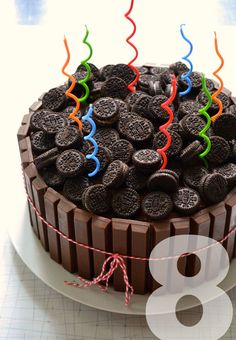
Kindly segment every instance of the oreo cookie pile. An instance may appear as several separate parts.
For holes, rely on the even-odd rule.
[[[213,146],[206,158],[210,167],[205,168],[199,155],[206,147],[199,134],[207,122],[199,113],[199,109],[206,105],[207,99],[202,90],[200,72],[193,72],[191,76],[192,89],[188,95],[181,97],[177,95],[171,107],[174,114],[174,121],[168,128],[172,138],[171,146],[167,151],[168,162],[166,170],[160,170],[163,158],[155,151],[167,144],[166,136],[158,130],[168,119],[168,113],[161,108],[161,104],[167,100],[171,93],[171,75],[175,74],[177,78],[178,92],[186,90],[188,84],[181,79],[181,74],[189,69],[181,62],[177,62],[167,67],[160,67],[145,65],[139,68],[140,74],[136,92],[130,93],[127,86],[136,76],[126,64],[107,65],[99,69],[94,65],[90,64],[92,72],[89,80],[90,96],[87,103],[83,105],[77,115],[80,120],[87,111],[89,103],[93,103],[93,118],[98,128],[94,137],[99,147],[97,156],[100,162],[100,170],[96,176],[90,178],[87,174],[95,169],[94,161],[85,159],[93,150],[93,145],[84,141],[84,136],[89,134],[91,127],[88,122],[84,122],[82,132],[69,116],[74,108],[74,102],[64,94],[71,82],[48,91],[42,98],[42,107],[32,114],[30,132],[34,162],[45,182],[80,207],[98,215],[146,220],[156,220],[165,218],[173,211],[183,215],[190,215],[207,206],[224,200],[227,194],[236,185],[236,105],[232,100],[228,91],[222,92],[219,97],[223,104],[223,113],[214,121],[207,133]],[[73,76],[78,80],[84,79],[87,71],[80,65]],[[78,82],[72,92],[78,97],[83,96],[83,88]],[[212,94],[218,86],[212,80],[207,79],[207,87]],[[218,110],[218,106],[214,101],[208,111],[212,117]]]

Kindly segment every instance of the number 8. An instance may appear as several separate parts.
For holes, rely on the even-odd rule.
[[[182,275],[178,270],[177,264],[179,257],[174,258],[167,260],[149,261],[149,265],[150,271],[154,279],[160,283],[162,287],[154,291],[148,299],[146,306],[146,316],[147,322],[152,332],[162,340],[176,340],[179,338],[189,340],[215,340],[223,336],[230,326],[233,315],[233,310],[231,301],[226,293],[217,286],[225,277],[229,268],[229,260],[227,252],[222,245],[214,240],[207,237],[196,235],[177,235],[164,240],[155,247],[150,255],[150,259],[167,257],[179,254],[192,253],[197,249],[207,248],[196,253],[201,262],[201,270],[193,277],[187,277]],[[191,327],[185,326],[179,322],[176,316],[176,305],[180,298],[187,295],[192,295],[198,298],[202,302],[203,312],[201,320],[195,325]],[[211,280],[204,280],[206,274],[210,268],[209,258],[213,259],[220,262],[219,272],[215,278]],[[173,283],[180,287],[181,285],[181,293],[170,294]],[[199,282],[204,282],[200,285],[195,284]]]

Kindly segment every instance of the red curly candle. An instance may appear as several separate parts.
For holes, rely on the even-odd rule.
[[[167,165],[167,159],[166,152],[169,148],[171,145],[171,136],[167,129],[173,121],[174,117],[173,112],[169,106],[173,101],[175,97],[177,92],[176,78],[173,74],[172,79],[172,93],[170,97],[163,103],[161,104],[161,108],[165,110],[169,115],[169,119],[166,123],[161,126],[160,126],[159,130],[166,136],[167,140],[167,142],[165,146],[161,149],[157,149],[157,152],[162,156],[163,162],[161,168],[161,170],[165,169]]]
[[[130,36],[126,39],[126,41],[135,51],[135,56],[128,64],[129,67],[135,72],[136,76],[134,80],[128,85],[128,89],[132,92],[135,92],[135,88],[134,85],[138,82],[140,73],[138,69],[134,66],[133,67],[133,63],[138,57],[138,50],[135,45],[129,40],[135,35],[136,31],[136,25],[133,19],[129,17],[129,15],[132,11],[134,3],[134,0],[131,0],[130,8],[129,8],[128,12],[124,15],[132,24],[134,29]]]

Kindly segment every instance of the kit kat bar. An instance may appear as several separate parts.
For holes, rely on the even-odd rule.
[[[90,246],[92,245],[92,239],[91,224],[92,216],[89,212],[76,208],[74,212],[74,220],[75,236],[75,240],[80,243]],[[77,260],[78,274],[82,277],[89,280],[93,278],[93,255],[91,250],[84,248],[80,246],[76,246],[76,254]]]
[[[187,269],[187,259],[186,257],[182,257],[177,260],[177,264],[175,261],[176,261],[174,258],[170,267],[170,270],[168,274],[169,276],[169,285],[171,292],[181,292],[184,287],[184,283]],[[182,218],[174,218],[171,222],[171,236],[185,235],[188,239],[189,236],[190,230],[190,222],[189,218],[184,219]],[[173,271],[171,270],[171,266],[173,267],[173,265],[177,267],[179,271],[182,275],[181,279],[178,280],[178,283],[176,283],[172,275]],[[175,246],[175,242],[173,243],[172,252],[172,256],[178,255],[179,254],[179,250]]]
[[[211,221],[210,216],[207,210],[208,209],[205,209],[195,214],[190,217],[190,234],[193,235],[199,235],[209,237]],[[187,261],[187,268],[186,272],[187,276],[193,277],[194,276],[200,271],[201,267],[201,263],[199,259],[196,259],[196,256],[189,255]],[[197,285],[204,280],[205,280],[205,272],[202,270],[198,277],[193,280],[193,285]],[[196,249],[196,250],[201,248],[201,242],[200,245],[196,238],[196,242],[191,242],[192,245],[194,245],[194,249]],[[205,253],[206,255],[206,251],[204,251]]]
[[[231,96],[231,99],[234,105],[236,105],[236,97],[235,96]]]
[[[34,200],[35,206],[38,211],[43,218],[45,218],[45,210],[44,199],[44,195],[47,189],[47,185],[46,184],[41,177],[37,176],[32,182],[32,189]],[[38,215],[36,215],[39,235],[40,241],[45,250],[48,251],[48,240],[47,225],[42,221]]]
[[[23,171],[25,181],[25,185],[27,193],[31,200],[32,200],[33,204],[35,203],[34,200],[32,189],[32,182],[38,175],[37,169],[33,163],[32,163],[28,165]],[[39,237],[38,226],[36,214],[29,201],[28,200],[29,213],[30,217],[30,221],[34,232],[39,239]]]
[[[215,240],[219,241],[223,239],[224,235],[226,220],[226,213],[227,215],[226,209],[223,203],[221,203],[216,205],[209,208],[209,213],[211,222],[210,223],[210,230],[209,237]],[[216,259],[214,253],[215,255],[215,249],[213,245],[213,248],[209,248],[209,249],[207,253],[206,270],[206,279],[208,280],[212,279],[218,275],[220,267],[220,259]]]
[[[144,222],[132,221],[131,226],[131,255],[137,257],[143,257],[147,258],[149,256],[150,246],[149,248],[150,234],[150,223]],[[131,261],[131,283],[134,289],[134,293],[141,294],[145,294],[148,289],[148,278],[150,274],[148,268],[148,261],[145,261],[133,259]]]
[[[23,168],[27,167],[29,164],[33,162],[33,156],[32,151],[30,138],[28,137],[26,137],[19,142],[19,146],[21,150],[20,157],[21,155],[21,163]]]
[[[96,215],[92,217],[92,241],[93,247],[110,252],[112,249],[112,240],[111,231],[112,233],[111,226],[111,220],[107,218],[98,216],[97,217]],[[93,251],[94,269],[94,277],[98,276],[101,272],[103,264],[107,257],[107,255],[105,254],[100,253],[96,251]]]
[[[21,125],[18,130],[17,136],[18,140],[18,142],[29,135],[30,123],[31,114],[28,114],[23,116],[23,121],[22,119]]]
[[[39,101],[43,101],[42,100],[46,92],[43,92],[38,99]]]
[[[48,188],[44,196],[45,212],[47,222],[48,222],[57,229],[58,229],[58,219],[57,206],[62,196],[54,190],[52,188]],[[52,259],[58,263],[61,263],[61,256],[60,241],[59,234],[57,234],[54,230],[49,227],[48,228],[48,244],[50,256]]]
[[[43,101],[40,100],[36,101],[30,106],[29,111],[31,113],[35,112],[36,111],[42,107],[42,102]]]
[[[165,239],[170,237],[171,235],[171,229],[170,220],[168,219],[169,220],[165,220],[158,222],[152,223],[152,229],[151,231],[152,235],[151,240],[152,238],[151,250],[159,243]],[[157,280],[152,277],[151,276],[149,287],[149,291],[152,292],[161,287],[161,285]]]
[[[112,235],[113,253],[117,253],[123,255],[129,255],[130,243],[130,224],[128,220],[123,219],[113,218],[112,221]],[[114,272],[113,281],[113,285],[115,290],[120,291],[125,291],[125,285],[123,276],[123,272],[119,269]],[[130,277],[129,273],[130,271],[130,263],[124,257],[124,261],[126,265],[128,277]]]
[[[232,195],[229,199],[227,199],[225,203],[225,207],[227,212],[225,228],[225,237],[236,225],[236,188],[231,191]],[[234,252],[235,240],[235,233],[234,231],[223,244],[228,253],[230,260],[232,260]]]
[[[59,202],[57,207],[58,215],[58,229],[70,239],[75,240],[74,221],[74,210],[77,206],[66,199],[62,198]],[[76,272],[77,270],[76,248],[75,244],[67,240],[60,235],[61,258],[62,266],[68,271],[72,273]]]

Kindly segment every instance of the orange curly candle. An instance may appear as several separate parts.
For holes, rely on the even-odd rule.
[[[223,83],[222,79],[218,74],[218,73],[222,68],[224,64],[224,60],[222,56],[219,51],[218,46],[217,37],[216,32],[214,32],[215,36],[215,47],[216,53],[220,59],[221,61],[221,63],[217,70],[214,71],[213,74],[219,81],[220,83],[220,85],[217,91],[213,93],[211,97],[213,101],[217,103],[219,107],[219,109],[217,113],[213,116],[211,118],[212,121],[214,122],[221,114],[223,110],[223,106],[221,100],[218,98],[217,97],[221,92],[223,88]]]
[[[64,44],[66,49],[67,55],[67,59],[63,67],[62,68],[62,73],[68,77],[71,81],[71,85],[67,91],[66,92],[66,96],[73,99],[76,103],[76,106],[72,113],[69,116],[69,118],[73,119],[76,123],[77,122],[79,129],[82,130],[82,123],[80,119],[76,117],[76,115],[78,112],[80,108],[80,103],[77,97],[71,93],[73,90],[76,84],[76,81],[74,77],[66,72],[65,70],[69,63],[70,59],[70,53],[66,37],[64,37]]]

